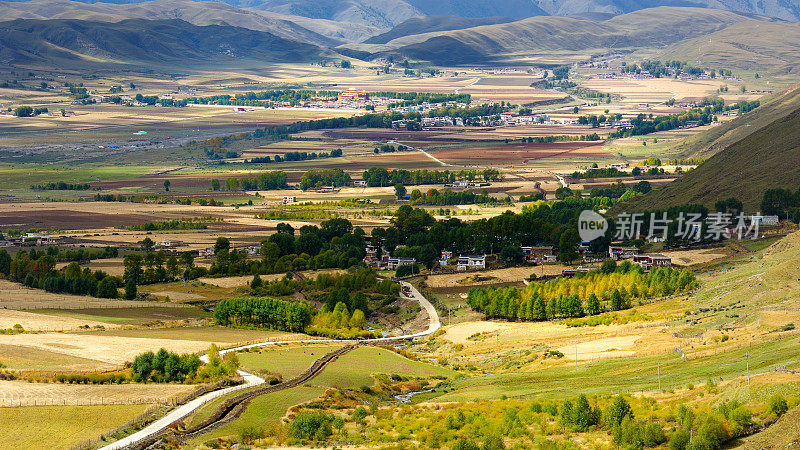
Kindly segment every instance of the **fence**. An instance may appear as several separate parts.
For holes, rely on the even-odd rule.
[[[208,392],[224,387],[227,383],[223,380],[213,384],[201,386],[190,393],[183,396],[176,396],[152,406],[135,418],[130,420],[114,429],[107,432],[96,438],[89,439],[72,446],[69,450],[84,450],[93,447],[101,442],[105,442],[114,435],[130,428],[140,429],[155,419],[159,416],[158,412],[165,408],[170,409],[176,406],[184,404]]]

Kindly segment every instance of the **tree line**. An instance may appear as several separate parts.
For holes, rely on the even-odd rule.
[[[503,177],[502,173],[496,169],[448,171],[448,170],[441,171],[424,169],[410,171],[403,169],[395,169],[389,170],[385,168],[372,167],[363,172],[362,176],[368,187],[393,186],[398,184],[407,185],[438,184],[452,183],[456,181],[472,181],[476,180],[491,181],[500,181]]]
[[[240,297],[242,298],[223,299],[216,307],[214,311],[214,317],[217,323],[224,326],[233,326],[266,328],[280,331],[301,332],[311,323],[312,310],[310,306],[304,302],[288,301],[265,297],[261,298],[251,297]]]
[[[320,153],[312,152],[311,153],[305,152],[290,152],[284,153],[283,157],[275,154],[274,159],[269,156],[252,158],[243,162],[248,163],[260,164],[279,163],[286,161],[302,161],[320,159],[341,157],[344,152],[340,149],[335,149],[328,152],[318,152]]]
[[[77,191],[85,190],[89,190],[91,186],[87,183],[67,183],[63,181],[57,182],[51,182],[46,184],[32,185],[31,188],[33,190],[79,190]]]
[[[474,204],[510,205],[511,201],[508,196],[504,199],[500,199],[490,196],[484,188],[479,194],[468,190],[456,191],[447,188],[442,191],[435,189],[430,189],[424,193],[415,188],[410,195],[410,201],[411,205],[427,205],[446,206],[451,205]]]
[[[224,189],[231,191],[242,190],[273,190],[284,189],[288,187],[287,180],[287,174],[282,171],[268,171],[252,177],[230,177],[225,180]],[[223,187],[218,179],[211,179],[211,185],[212,191],[220,191]]]
[[[328,186],[339,187],[349,185],[351,181],[350,175],[340,168],[336,168],[334,169],[312,169],[306,172],[301,176],[300,187],[303,190],[312,189],[318,189],[324,186]]]
[[[103,298],[117,298],[118,294],[117,288],[121,280],[111,276],[102,271],[93,271],[88,268],[82,269],[78,263],[73,261],[61,270],[56,270],[56,259],[53,255],[46,252],[35,252],[18,251],[12,259],[5,249],[0,249],[0,275],[14,282],[21,283],[27,287],[55,293],[66,293],[78,295],[88,295]]]
[[[613,260],[608,260],[600,270],[576,274],[573,278],[560,277],[551,281],[533,282],[521,290],[513,287],[498,288],[492,287],[470,289],[467,301],[472,308],[483,313],[488,317],[512,320],[539,321],[599,314],[608,310],[615,311],[630,308],[633,301],[662,297],[691,290],[697,287],[696,276],[689,270],[677,270],[667,267],[657,268],[648,273],[644,273],[639,266],[626,261],[618,266]]]

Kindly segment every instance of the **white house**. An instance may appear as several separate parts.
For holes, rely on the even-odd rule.
[[[459,257],[457,265],[457,270],[464,271],[474,269],[485,269],[486,265],[486,255],[465,255]]]
[[[412,265],[416,263],[416,258],[404,258],[392,257],[388,259],[387,266],[388,270],[395,270],[399,267],[403,265]]]

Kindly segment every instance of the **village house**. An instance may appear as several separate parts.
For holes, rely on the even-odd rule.
[[[282,203],[285,204],[289,204],[296,203],[297,201],[297,197],[295,196],[284,196],[283,199]]]
[[[633,262],[641,266],[645,271],[649,271],[653,268],[664,267],[671,267],[671,258],[667,256],[659,254],[646,254],[644,255],[639,255],[633,256]]]
[[[552,246],[522,246],[521,248],[527,262],[532,262],[538,264],[545,262],[555,262],[557,259]]]
[[[485,269],[486,265],[486,255],[463,255],[459,257],[457,264],[457,270],[462,271],[470,270],[474,269],[477,270],[481,269]]]
[[[448,264],[448,260],[452,258],[453,256],[453,252],[451,251],[443,250],[441,253],[439,261],[440,266],[447,266]]]
[[[354,187],[367,187],[367,182],[363,180],[355,180],[352,182],[353,186]]]
[[[760,213],[750,217],[751,223],[758,223],[765,226],[773,226],[779,224],[779,217],[776,215],[762,215]]]
[[[609,257],[615,260],[628,259],[632,258],[639,254],[639,249],[635,247],[609,246]]]
[[[248,255],[248,256],[253,257],[259,256],[261,251],[262,245],[260,244],[256,244],[258,245],[254,245],[246,247],[246,251]]]
[[[410,258],[392,257],[388,258],[387,265],[388,270],[395,270],[399,267],[403,265],[412,265],[416,264],[416,258]]]

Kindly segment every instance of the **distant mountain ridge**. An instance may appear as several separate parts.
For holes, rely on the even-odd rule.
[[[403,22],[385,33],[373,37],[363,42],[369,44],[385,44],[397,38],[424,33],[440,31],[448,31],[469,28],[485,25],[490,25],[515,21],[516,19],[500,17],[472,18],[467,18],[447,16],[425,16],[423,17],[414,17]]]
[[[589,12],[611,13],[617,15],[660,6],[713,8],[769,16],[791,21],[800,21],[800,0],[568,0],[358,0],[216,0],[239,8],[254,9],[310,18],[345,21],[371,27],[386,29],[393,27],[412,17],[427,16],[488,17],[508,17],[518,19],[540,15],[550,15],[569,16]],[[143,0],[105,0],[110,4],[123,4],[138,3]],[[101,3],[95,0],[79,0],[85,3],[94,4]]]
[[[21,2],[0,1],[0,17],[8,20],[20,18],[31,19],[74,19],[113,22],[138,18],[152,20],[177,19],[184,20],[195,25],[206,25],[213,24],[237,26],[259,31],[265,31],[282,38],[325,46],[337,46],[344,41],[330,38],[301,26],[292,21],[238,8],[221,2],[185,0],[159,0],[121,4],[101,3],[92,3],[69,0],[32,0]]]
[[[5,63],[33,65],[66,66],[70,68],[146,64],[151,66],[184,67],[199,64],[252,60],[267,61],[306,61],[319,56],[321,49],[317,46],[284,39],[269,33],[224,25],[197,26],[181,20],[156,20],[130,19],[117,22],[98,22],[67,19],[34,20],[28,18],[2,22],[0,29],[0,59]]]
[[[665,47],[688,39],[697,38],[722,30],[734,24],[751,21],[768,24],[769,18],[757,18],[729,11],[694,8],[680,8],[660,7],[617,16],[601,22],[567,17],[549,16],[539,16],[513,22],[401,38],[389,43],[390,50],[381,51],[425,60],[444,65],[461,64],[471,64],[476,57],[483,62],[506,59],[515,55],[545,54],[554,51],[583,51]],[[447,48],[446,53],[441,49],[444,44]]]

